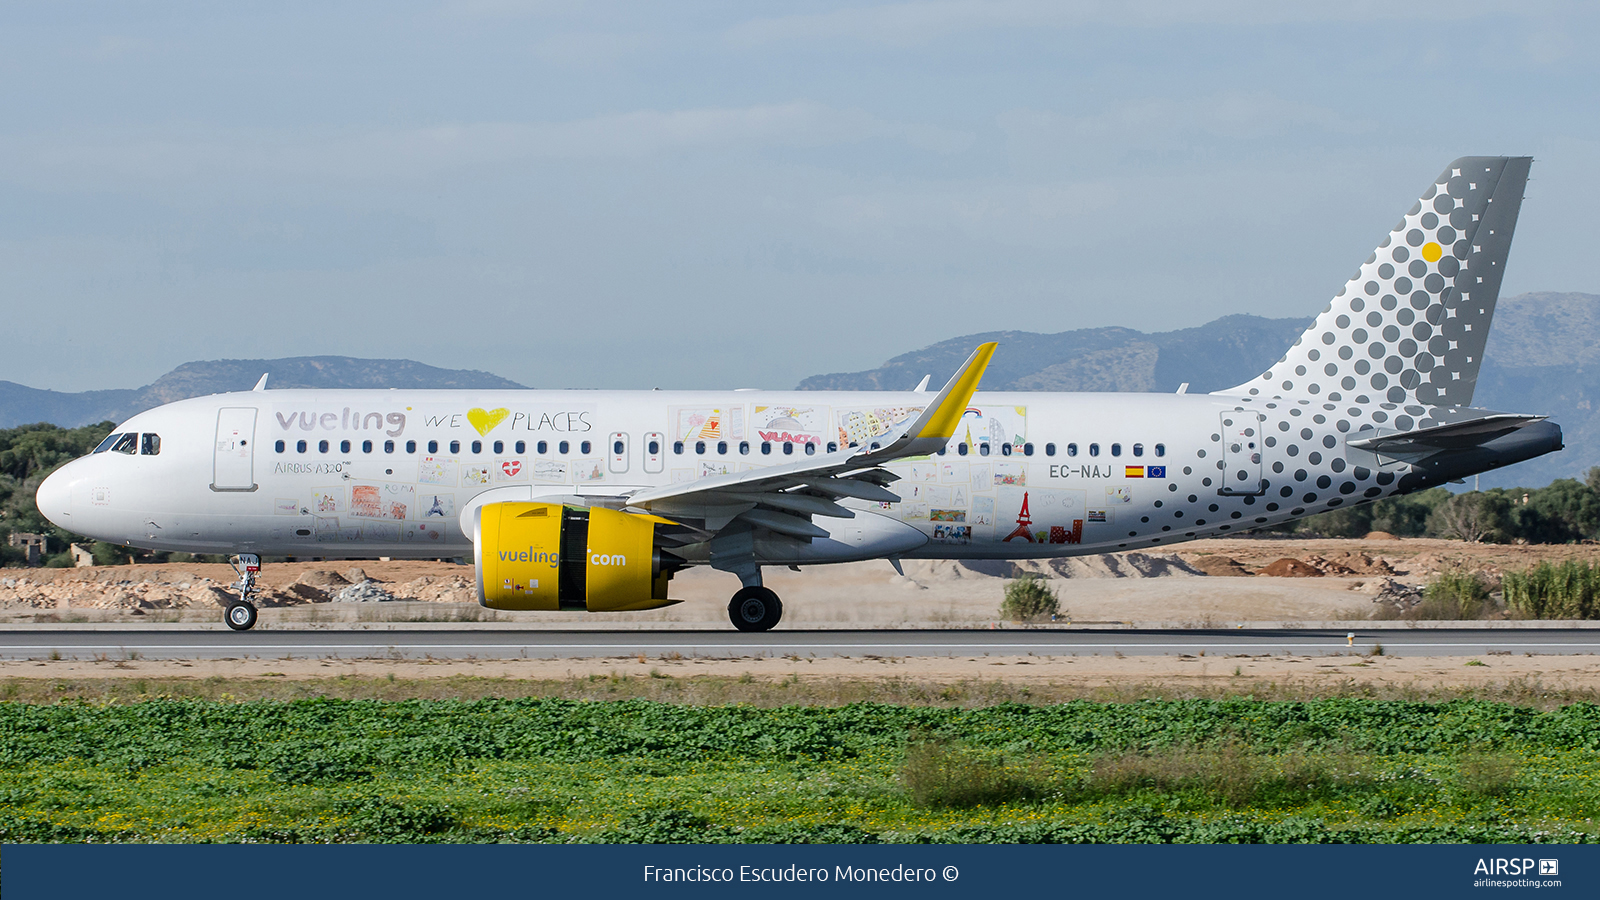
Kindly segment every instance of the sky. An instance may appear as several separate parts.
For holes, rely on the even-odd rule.
[[[1058,331],[1115,324],[1152,332],[1194,326],[1231,313],[1297,318],[1318,312],[1449,160],[1468,154],[1536,157],[1503,291],[1600,291],[1593,211],[1600,208],[1600,5],[1556,2],[1357,2],[944,0],[922,3],[325,2],[18,2],[0,5],[0,293],[7,335],[0,379],[58,391],[141,386],[187,360],[322,355],[412,359],[437,366],[486,370],[537,388],[790,388],[810,374],[861,370],[937,341],[990,330]]]

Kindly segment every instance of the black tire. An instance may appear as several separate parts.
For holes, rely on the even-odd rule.
[[[225,623],[232,629],[236,631],[245,631],[253,628],[257,621],[257,610],[252,604],[243,602],[235,602],[228,605],[225,612]]]
[[[737,629],[744,632],[763,632],[771,629],[778,624],[782,615],[782,603],[774,592],[763,587],[744,587],[734,595],[728,606],[730,620]]]

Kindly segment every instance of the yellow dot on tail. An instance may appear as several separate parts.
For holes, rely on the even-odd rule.
[[[1440,260],[1442,253],[1442,248],[1440,244],[1436,242],[1427,242],[1421,249],[1421,255],[1426,261],[1431,263]]]

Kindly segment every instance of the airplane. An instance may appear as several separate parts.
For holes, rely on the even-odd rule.
[[[740,631],[767,631],[781,620],[782,600],[763,584],[762,569],[881,559],[1025,559],[1149,549],[1285,523],[1328,510],[1417,491],[1562,449],[1562,430],[1543,416],[1473,408],[1471,402],[1531,162],[1525,157],[1465,157],[1446,166],[1278,363],[1243,385],[1204,394],[977,392],[996,344],[980,345],[941,389],[873,392],[651,391],[265,390],[266,375],[253,390],[177,401],[131,417],[89,454],[52,473],[37,490],[37,507],[57,526],[95,539],[154,550],[228,554],[241,576],[223,618],[236,631],[253,627],[260,556],[434,558],[474,556],[479,603],[492,609],[630,611],[669,606],[673,573],[705,564],[739,579],[727,613]]]

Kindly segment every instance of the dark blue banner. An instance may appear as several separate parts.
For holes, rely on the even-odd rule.
[[[487,892],[496,897],[543,896],[550,892],[585,897],[710,897],[971,896],[1023,890],[1049,898],[1091,893],[1119,897],[1283,897],[1348,899],[1352,896],[1487,897],[1556,891],[1555,896],[1600,896],[1600,846],[1414,845],[1013,846],[883,845],[870,846],[502,845],[491,846],[7,845],[0,852],[6,900],[215,896],[241,900],[311,896],[453,899]]]

